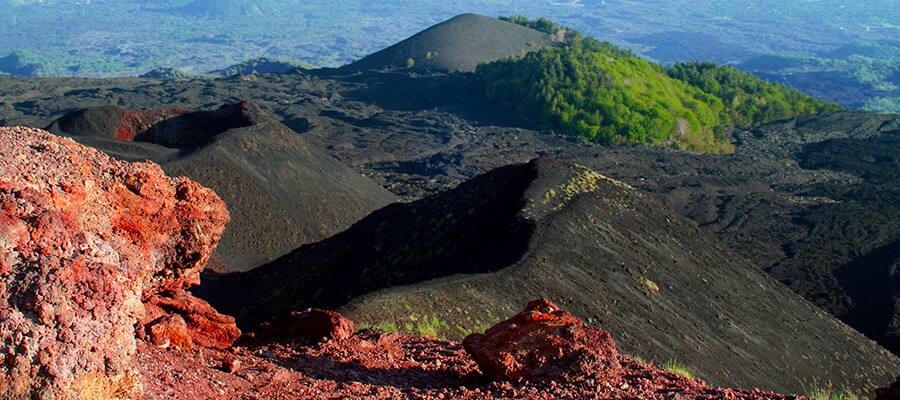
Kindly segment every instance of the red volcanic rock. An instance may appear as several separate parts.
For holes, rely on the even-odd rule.
[[[149,324],[148,333],[150,342],[160,347],[165,348],[173,347],[183,349],[191,349],[193,346],[193,342],[189,333],[187,325],[184,318],[176,314],[165,315],[155,320]]]
[[[900,400],[900,376],[898,376],[897,380],[892,384],[889,387],[877,389],[875,390],[876,396],[875,400]]]
[[[544,298],[530,302],[524,311],[480,334],[472,334],[465,338],[463,345],[466,351],[473,357],[484,375],[494,380],[504,381],[579,380],[591,378],[598,379],[609,379],[616,376],[619,370],[618,351],[609,333],[599,329],[585,326],[582,321]]]
[[[265,340],[294,339],[312,343],[331,340],[342,341],[351,337],[356,329],[354,323],[337,312],[318,309],[309,309],[301,312],[293,312],[287,315],[280,316],[260,325],[257,334],[257,338]]]
[[[235,348],[231,351],[197,349],[197,353],[166,351],[141,342],[138,354],[147,400],[215,399],[220,400],[269,399],[299,400],[316,399],[379,400],[428,399],[479,400],[504,399],[552,400],[562,399],[707,400],[806,400],[800,396],[783,395],[757,390],[742,390],[711,387],[698,379],[689,379],[619,354],[620,371],[615,377],[605,380],[503,382],[484,382],[477,377],[478,366],[458,343],[420,337],[364,331],[344,341],[331,341],[315,346],[286,342],[271,342]],[[235,373],[224,373],[230,358],[240,362]]]
[[[152,330],[158,321],[172,315],[178,315],[185,323],[186,333],[188,337],[188,349],[192,343],[205,348],[227,349],[240,337],[241,332],[237,327],[233,317],[220,314],[206,302],[195,297],[185,290],[180,290],[162,292],[147,299],[145,303],[145,313],[141,323],[148,328],[152,340],[153,338]],[[154,344],[159,344],[154,340]]]
[[[114,134],[115,139],[123,141],[132,141],[138,135],[147,131],[154,125],[174,117],[181,116],[191,111],[189,109],[177,108],[170,108],[166,109],[136,110],[121,110],[121,121]]]
[[[197,281],[200,271],[218,241],[229,217],[223,203],[213,192],[185,178],[167,178],[156,164],[121,162],[69,140],[39,130],[24,128],[0,128],[0,396],[14,397],[31,392],[41,399],[98,398],[140,398],[142,388],[134,360],[135,350],[134,327],[145,312],[141,301],[163,290],[179,290]]]

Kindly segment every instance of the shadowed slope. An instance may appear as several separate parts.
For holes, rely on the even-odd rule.
[[[352,318],[365,323],[457,337],[491,324],[497,315],[507,314],[529,298],[543,296],[554,299],[613,333],[625,352],[661,362],[676,358],[713,383],[801,392],[817,378],[856,388],[889,380],[900,365],[900,360],[778,284],[719,243],[701,232],[695,224],[674,214],[650,196],[582,167],[545,158],[494,170],[445,193],[408,204],[394,205],[372,214],[348,230],[325,241],[303,247],[272,263],[245,274],[207,279],[201,294],[247,326],[293,309],[343,306]]]
[[[63,120],[93,115],[114,116],[115,112],[106,107],[103,112],[83,111],[51,125],[51,130],[70,135],[81,142],[123,159],[148,159],[158,162],[168,174],[188,176],[215,190],[226,202],[232,214],[232,219],[214,256],[214,268],[227,271],[246,270],[271,260],[303,244],[317,241],[341,231],[370,212],[393,201],[394,197],[376,184],[305,142],[302,138],[251,103],[225,105],[218,110],[187,113],[155,123],[148,128],[135,130],[133,142],[116,140],[108,133],[98,132],[96,127],[110,125],[82,121],[62,123]],[[87,127],[67,131],[65,127]]]

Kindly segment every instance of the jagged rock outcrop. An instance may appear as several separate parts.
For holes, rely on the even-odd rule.
[[[198,282],[200,272],[216,245],[229,218],[223,202],[211,191],[186,178],[168,178],[156,164],[121,162],[71,141],[37,129],[0,127],[0,395],[18,396],[27,395],[43,399],[96,398],[140,398],[142,390],[134,359],[136,348],[134,327],[145,311],[142,301],[164,291],[178,291]]]
[[[484,375],[494,380],[517,381],[607,379],[615,377],[619,371],[618,353],[614,341],[609,333],[598,328],[587,326],[579,319],[546,299],[539,299],[529,303],[524,310],[511,318],[492,327],[483,334],[470,334],[463,342],[464,348],[476,361]]]
[[[292,312],[286,315],[279,316],[267,322],[261,324],[257,333],[257,338],[264,340],[297,340],[309,343],[316,343],[329,340],[345,340],[352,336],[355,330],[354,323],[339,313],[332,311],[312,308],[301,312]]]
[[[298,341],[257,342],[229,351],[205,350],[201,356],[193,352],[167,351],[142,343],[139,353],[141,372],[147,386],[145,399],[188,399],[209,398],[234,400],[252,398],[305,399],[329,398],[378,400],[419,399],[487,400],[496,399],[556,399],[807,400],[801,396],[785,395],[759,390],[747,390],[713,387],[702,380],[665,370],[615,351],[615,345],[604,331],[590,326],[545,300],[531,302],[524,312],[490,329],[481,344],[514,351],[510,354],[483,349],[490,358],[500,355],[509,366],[521,361],[525,363],[517,371],[541,372],[522,380],[492,381],[481,376],[485,363],[477,365],[464,348],[469,346],[455,342],[367,329],[341,340],[329,340],[312,347]],[[338,316],[334,313],[317,310],[319,316]],[[600,340],[590,340],[590,334],[599,334]],[[516,343],[503,343],[506,337]]]

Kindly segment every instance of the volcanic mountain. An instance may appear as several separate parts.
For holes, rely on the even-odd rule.
[[[552,44],[550,37],[538,31],[505,21],[474,14],[462,14],[431,27],[407,39],[355,62],[346,67],[351,70],[391,69],[413,66],[435,70],[472,72],[479,63],[488,62],[523,53]]]
[[[277,8],[271,1],[265,0],[195,0],[187,4],[176,8],[173,10],[180,14],[216,18],[241,18],[261,16],[276,12]]]
[[[228,104],[214,111],[192,111],[185,109],[124,110],[109,106],[74,111],[55,122],[47,129],[63,134],[124,160],[151,160],[160,164],[168,174],[188,176],[215,190],[226,202],[233,217],[214,256],[213,267],[228,271],[248,269],[271,260],[303,244],[318,241],[344,229],[370,212],[393,201],[394,197],[376,184],[308,144],[302,138],[251,103]]]
[[[346,231],[324,241],[305,246],[269,264],[245,273],[206,278],[199,294],[249,328],[268,318],[307,307],[341,308],[358,321],[381,327],[406,325],[411,330],[458,337],[490,325],[500,315],[509,314],[524,299],[539,296],[557,299],[570,309],[612,333],[625,352],[660,362],[677,358],[711,382],[798,392],[817,378],[860,389],[868,383],[861,376],[888,382],[900,367],[899,359],[758,271],[753,265],[698,229],[697,225],[669,211],[651,196],[576,164],[544,158],[499,168],[448,191],[409,204],[393,204],[369,215]]]

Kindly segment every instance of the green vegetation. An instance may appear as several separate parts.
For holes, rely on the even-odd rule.
[[[687,379],[695,379],[695,374],[690,369],[680,363],[676,360],[672,359],[663,364],[662,368],[665,370],[673,373]]]
[[[830,381],[820,381],[816,380],[810,387],[803,386],[806,392],[806,396],[812,399],[819,400],[857,400],[867,398],[865,395],[860,396],[851,389],[844,387],[838,387]]]
[[[713,63],[692,62],[674,64],[668,71],[669,76],[699,88],[705,92],[718,98],[724,106],[720,119],[720,124],[742,127],[750,127],[799,115],[808,115],[826,111],[837,111],[841,107],[810,97],[795,89],[760,79],[748,73],[739,71],[731,67],[718,65]]]
[[[812,56],[783,53],[757,56],[738,64],[738,68],[758,74],[784,79],[801,89],[808,88],[828,98],[836,98],[849,107],[858,107],[875,112],[898,112],[897,103],[900,103],[900,40],[875,40],[858,42]]]
[[[376,324],[371,324],[364,322],[356,325],[356,331],[358,332],[366,330],[372,330],[380,332],[398,332],[400,331],[396,324],[391,322],[384,322]]]
[[[806,396],[812,399],[819,400],[860,400],[859,396],[848,389],[838,390],[831,388],[817,388],[809,392]]]
[[[67,56],[57,57],[50,57],[26,50],[18,50],[0,58],[0,71],[15,75],[40,76],[53,75],[104,74],[110,74],[125,67],[118,62],[109,60],[83,60],[76,57]]]
[[[889,114],[900,114],[900,98],[886,98],[878,97],[880,98],[875,98],[868,101],[864,104],[863,109],[873,112]]]
[[[514,16],[503,16],[497,17],[501,20],[524,26],[548,34],[553,35],[564,29],[562,26],[553,21],[543,17],[535,19],[530,19],[529,17],[520,15]]]
[[[714,134],[714,129],[718,124],[718,115],[722,107],[719,100],[683,82],[668,78],[664,69],[610,44],[584,38],[565,47],[554,47],[532,52],[519,59],[507,59],[479,66],[476,72],[488,98],[505,103],[513,107],[520,116],[552,125],[564,132],[592,141],[608,144],[640,144],[667,145],[696,151],[727,152],[732,148],[725,139]]]
[[[607,144],[639,144],[669,146],[693,151],[722,153],[733,152],[733,147],[722,134],[724,126],[751,126],[779,119],[837,109],[838,107],[812,98],[785,86],[771,83],[731,68],[704,63],[681,63],[668,70],[617,46],[569,32],[566,45],[541,49],[517,58],[511,58],[479,66],[476,73],[487,97],[509,105],[522,117],[551,125],[563,132],[591,141]],[[554,23],[540,19],[533,21],[523,17],[508,17],[510,21],[551,33],[565,30]]]
[[[569,29],[549,19],[543,17],[535,19],[531,19],[526,16],[518,15],[514,16],[505,16],[497,17],[501,20],[527,27],[547,34],[551,36],[552,40],[560,42],[573,43],[583,39],[583,35],[579,32],[575,30]]]
[[[660,293],[660,288],[658,284],[655,282],[649,279],[642,277],[640,279],[640,283],[646,288],[650,291],[656,294]]]
[[[449,325],[435,316],[428,316],[420,317],[416,315],[411,315],[410,318],[411,322],[404,324],[404,331],[426,337],[431,338],[440,338],[445,336],[444,331],[449,328]]]

